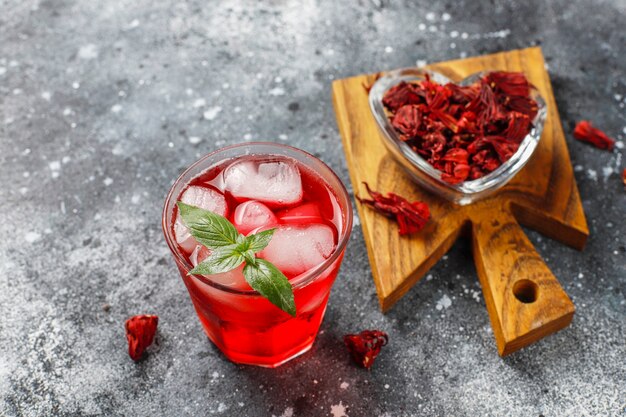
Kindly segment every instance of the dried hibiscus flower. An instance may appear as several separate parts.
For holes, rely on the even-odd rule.
[[[573,132],[575,138],[581,141],[589,143],[600,149],[611,150],[614,148],[615,141],[609,137],[602,131],[592,126],[592,124],[588,121],[584,120],[577,123]]]
[[[156,333],[158,322],[158,316],[154,315],[137,315],[128,319],[125,324],[126,334],[130,358],[137,362],[142,356],[147,347],[151,345],[154,339]]]
[[[461,86],[450,83],[441,85],[428,78],[418,83],[400,82],[385,93],[381,101],[390,114],[389,118],[400,139],[408,144],[414,151],[422,156],[434,167],[442,172],[441,179],[450,184],[455,184],[479,178],[489,173],[511,158],[533,127],[532,122],[538,111],[538,104],[531,96],[531,85],[523,73],[497,71],[486,74],[470,86]]]
[[[366,369],[370,369],[379,353],[382,347],[388,343],[388,335],[384,332],[376,330],[365,330],[357,334],[349,334],[344,336],[344,342],[355,362]]]
[[[364,204],[372,208],[378,212],[388,217],[394,218],[397,222],[399,226],[399,235],[405,235],[415,233],[423,229],[431,215],[427,204],[419,201],[412,203],[397,194],[389,193],[385,196],[378,192],[371,190],[367,183],[363,183],[372,199],[364,199],[357,197],[360,203]]]

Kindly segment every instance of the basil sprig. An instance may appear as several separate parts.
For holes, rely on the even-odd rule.
[[[227,272],[233,270],[245,262],[243,274],[249,285],[276,306],[292,316],[296,317],[296,309],[293,292],[293,288],[283,273],[275,266],[267,260],[256,258],[256,254],[268,245],[276,229],[271,229],[247,236],[240,234],[229,220],[220,215],[179,201],[177,205],[183,222],[187,227],[191,235],[201,244],[210,250],[210,255],[202,262],[189,272],[189,274],[208,275]]]

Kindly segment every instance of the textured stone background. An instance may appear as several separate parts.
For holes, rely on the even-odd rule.
[[[144,0],[96,1],[60,0],[0,0],[0,327],[0,415],[274,416],[393,417],[424,415],[556,416],[623,415],[626,411],[625,193],[621,181],[623,142],[626,137],[625,0],[495,1],[311,1],[231,2]],[[280,140],[318,155],[349,182],[330,99],[330,82],[339,77],[538,44],[544,48],[591,231],[587,248],[580,253],[530,231],[529,235],[579,309],[570,328],[504,360],[498,357],[467,242],[460,242],[387,316],[379,312],[361,231],[355,230],[318,339],[311,352],[275,371],[235,365],[225,360],[203,334],[160,231],[160,210],[171,181],[196,158],[223,145],[249,140]],[[340,341],[343,333],[377,327],[390,333],[391,341],[370,373],[353,366]],[[157,346],[137,365],[128,358],[123,330],[124,318],[137,313],[156,313],[161,317]],[[575,120],[589,118],[619,141],[613,154],[571,140]]]

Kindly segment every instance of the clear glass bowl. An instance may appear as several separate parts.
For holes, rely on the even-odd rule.
[[[481,178],[452,185],[447,183],[441,179],[442,172],[438,170],[418,154],[411,149],[409,145],[401,140],[389,120],[390,113],[386,110],[382,102],[383,97],[388,90],[403,81],[413,83],[424,80],[427,73],[432,80],[442,84],[454,82],[443,75],[435,72],[414,68],[408,68],[389,72],[375,82],[369,93],[370,108],[383,136],[385,146],[398,163],[408,172],[415,182],[432,192],[450,201],[460,205],[466,205],[486,197],[502,187],[521,170],[531,157],[540,140],[547,112],[546,103],[535,88],[531,87],[531,97],[537,102],[538,112],[532,123],[532,128],[528,135],[522,141],[517,152],[508,160],[495,170]],[[482,72],[471,75],[458,83],[460,85],[470,85],[486,73]]]

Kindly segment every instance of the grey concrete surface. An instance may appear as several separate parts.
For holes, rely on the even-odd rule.
[[[334,417],[475,416],[613,416],[626,414],[625,193],[621,178],[626,130],[626,3],[621,0],[502,1],[300,1],[32,0],[0,0],[0,416],[330,416]],[[361,231],[356,227],[314,350],[275,371],[235,365],[225,360],[204,336],[159,228],[163,199],[173,179],[199,156],[224,145],[250,140],[285,141],[320,156],[348,183],[348,175],[330,100],[330,81],[345,76],[539,44],[543,46],[592,235],[581,253],[529,231],[529,235],[579,309],[570,328],[505,359],[498,358],[467,242],[461,242],[386,316],[379,312]],[[370,373],[353,365],[341,342],[342,334],[375,327],[389,332],[390,341]],[[129,315],[151,312],[160,316],[158,343],[139,364],[128,358],[122,323]],[[574,122],[587,117],[619,141],[614,153],[601,151],[571,139]]]

